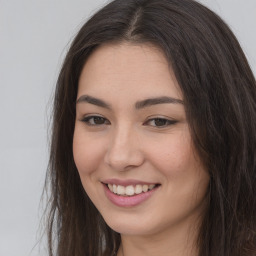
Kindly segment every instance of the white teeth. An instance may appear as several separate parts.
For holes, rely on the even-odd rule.
[[[150,185],[149,186],[149,190],[150,190],[154,188],[156,186],[152,184]]]
[[[135,193],[138,194],[142,193],[142,185],[136,185],[135,189]]]
[[[132,196],[135,194],[140,194],[144,192],[146,192],[153,189],[156,185],[155,184],[147,185],[144,184],[144,185],[137,184],[136,186],[131,185],[125,186],[127,187],[120,185],[112,184],[108,184],[108,187],[110,191],[116,194],[126,196]]]
[[[125,187],[120,185],[118,185],[117,188],[117,194],[121,195],[125,195]]]
[[[114,183],[113,188],[113,192],[116,193],[117,193],[117,187]]]
[[[147,192],[149,187],[147,186],[149,185],[143,185],[142,188],[143,192]]]
[[[126,187],[125,192],[126,195],[130,196],[134,195],[135,191],[134,192],[134,187],[131,185],[130,185]]]

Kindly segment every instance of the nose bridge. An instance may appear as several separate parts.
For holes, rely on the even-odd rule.
[[[128,124],[124,124],[118,126],[112,130],[109,141],[108,149],[106,153],[105,159],[106,163],[116,170],[121,170],[119,171],[125,170],[129,167],[133,167],[138,166],[143,162],[143,156],[138,143],[137,144],[138,136],[137,131]]]
[[[132,130],[130,126],[126,125],[122,125],[117,127],[113,134],[112,140],[113,146],[117,147],[121,147],[122,148],[123,146],[127,146],[127,145],[129,141],[132,142]]]

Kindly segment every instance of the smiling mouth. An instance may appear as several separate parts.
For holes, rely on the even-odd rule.
[[[113,193],[120,196],[128,196],[126,197],[137,195],[148,192],[149,191],[155,189],[155,188],[160,186],[160,184],[155,184],[145,185],[147,184],[140,185],[142,184],[124,186],[120,185],[112,184],[105,184],[106,187]]]

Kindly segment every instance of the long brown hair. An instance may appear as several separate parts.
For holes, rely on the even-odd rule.
[[[82,186],[73,158],[72,143],[76,111],[75,106],[79,76],[87,58],[96,47],[105,43],[126,41],[134,43],[151,43],[162,49],[176,76],[184,96],[185,108],[194,144],[210,175],[209,201],[207,211],[202,222],[198,239],[199,256],[249,256],[256,255],[256,82],[238,41],[228,27],[215,13],[193,0],[116,0],[111,2],[89,19],[77,34],[67,54],[58,78],[54,102],[50,159],[46,184],[52,193],[49,202],[48,229],[49,255],[68,256],[91,256],[114,255],[120,244],[120,235],[108,227],[88,197]]]

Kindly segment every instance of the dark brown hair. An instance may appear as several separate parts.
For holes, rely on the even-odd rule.
[[[52,136],[49,166],[46,183],[51,192],[48,221],[49,255],[68,256],[89,256],[114,255],[120,244],[120,235],[109,228],[84,191],[73,159],[72,146],[75,118],[75,105],[79,77],[86,60],[93,50],[100,45],[111,42],[116,43],[125,41],[137,44],[150,43],[162,49],[174,72],[183,93],[187,117],[195,146],[210,175],[209,201],[207,211],[202,222],[198,239],[199,256],[249,256],[256,255],[256,82],[241,48],[235,37],[228,27],[216,14],[193,0],[116,0],[111,2],[87,21],[75,38],[67,54],[58,78],[54,102]]]

